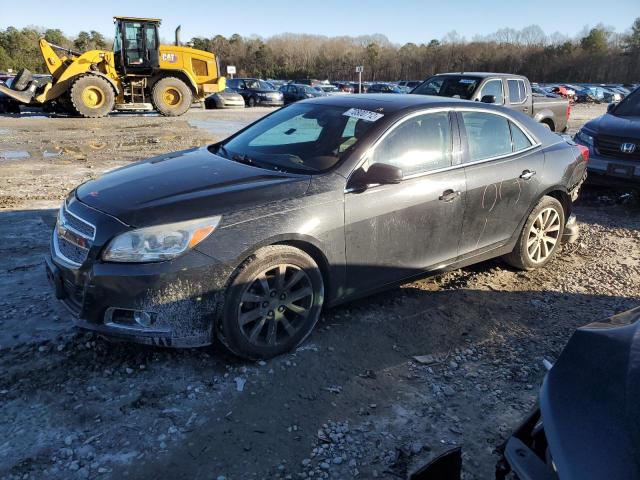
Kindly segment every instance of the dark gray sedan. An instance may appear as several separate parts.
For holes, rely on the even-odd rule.
[[[571,208],[586,170],[586,151],[556,135],[526,116],[509,109],[474,102],[415,95],[360,95],[309,99],[275,111],[220,143],[157,157],[110,172],[73,190],[61,207],[46,268],[58,297],[77,313],[76,325],[115,338],[168,346],[208,345],[217,337],[233,352],[249,358],[271,357],[294,348],[310,334],[323,309],[414,278],[500,256],[516,268],[530,269],[547,265],[563,242],[577,237],[577,226]]]

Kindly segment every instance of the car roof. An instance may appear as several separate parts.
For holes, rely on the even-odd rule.
[[[478,106],[480,102],[474,102],[446,97],[419,95],[360,94],[356,95],[332,96],[306,100],[303,102],[310,103],[323,104],[347,108],[359,108],[374,111],[382,109],[389,114],[406,110],[411,110],[422,107],[448,107],[466,105],[471,107]],[[482,102],[481,107],[488,108],[488,104]]]
[[[447,73],[441,73],[433,76],[452,75],[458,75],[471,76],[483,78],[492,77],[496,77],[527,78],[521,75],[505,73],[485,72],[449,72]]]

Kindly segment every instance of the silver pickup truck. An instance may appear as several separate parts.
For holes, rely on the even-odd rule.
[[[549,127],[551,131],[562,132],[566,130],[570,112],[570,105],[568,99],[538,96],[533,94],[529,80],[525,77],[517,75],[496,73],[463,72],[440,74],[430,77],[409,93],[413,94],[432,95],[450,97],[501,105],[520,111]]]

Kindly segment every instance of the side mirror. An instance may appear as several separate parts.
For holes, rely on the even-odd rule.
[[[496,97],[493,95],[485,95],[481,98],[481,102],[483,103],[492,104],[496,103]]]
[[[617,105],[617,103],[609,103],[607,106],[607,112],[609,113],[613,111]]]
[[[397,184],[401,182],[403,178],[403,174],[400,168],[388,164],[380,163],[374,163],[369,168],[364,176],[364,179],[367,185],[376,184]]]

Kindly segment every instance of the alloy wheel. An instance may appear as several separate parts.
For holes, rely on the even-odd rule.
[[[527,252],[531,261],[535,263],[541,263],[548,259],[559,240],[560,226],[560,216],[554,208],[549,207],[542,210],[538,215],[529,229],[529,234],[527,240]]]
[[[247,284],[242,294],[237,313],[237,321],[243,335],[253,345],[271,347],[281,345],[297,334],[309,316],[314,302],[314,293],[310,278],[301,268],[290,264],[280,264],[263,271]]]

